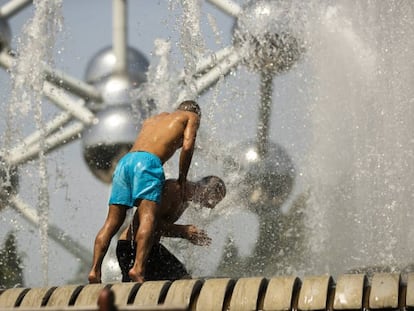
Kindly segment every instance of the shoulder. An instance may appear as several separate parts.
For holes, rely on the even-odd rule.
[[[153,116],[154,117],[150,117],[156,119],[161,118],[165,118],[171,116],[171,113],[166,112],[162,112],[158,114]]]
[[[197,114],[187,111],[176,111],[172,113],[171,113],[169,118],[169,122],[176,124],[179,124],[185,127],[190,126],[198,126],[200,122]]]
[[[199,116],[195,113],[189,111],[177,110],[176,111],[171,114],[173,114],[178,117],[181,118],[188,120],[191,119],[191,120],[195,120],[199,119]]]
[[[144,120],[144,123],[151,123],[155,121],[156,122],[169,116],[170,114],[166,112],[162,112],[162,113],[154,115],[149,117]]]

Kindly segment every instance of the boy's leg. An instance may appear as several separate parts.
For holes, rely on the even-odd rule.
[[[144,282],[145,266],[146,261],[149,253],[152,247],[158,212],[159,205],[156,202],[142,199],[137,209],[139,220],[139,226],[137,231],[135,234],[135,240],[137,247],[136,255],[134,265],[129,271],[129,275],[132,280],[136,282]]]
[[[89,283],[101,283],[101,268],[104,257],[105,256],[109,246],[112,238],[116,233],[124,222],[126,215],[126,207],[121,205],[110,205],[107,217],[103,226],[98,233],[95,240],[94,248],[93,261],[91,270],[88,276]]]

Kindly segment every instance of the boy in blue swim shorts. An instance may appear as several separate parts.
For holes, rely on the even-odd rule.
[[[152,248],[157,219],[160,212],[160,204],[162,190],[165,179],[163,168],[163,164],[172,157],[177,150],[181,149],[179,159],[179,176],[177,180],[181,193],[185,192],[187,176],[194,150],[197,131],[200,123],[201,112],[199,106],[193,101],[183,101],[173,113],[164,112],[146,119],[143,123],[140,131],[130,150],[118,163],[114,172],[112,190],[109,202],[109,209],[107,217],[103,226],[99,231],[95,239],[92,267],[87,278],[90,283],[101,283],[101,266],[111,240],[124,222],[126,215],[126,210],[136,205],[137,209],[133,221],[139,225],[133,237],[136,244],[136,254],[134,264],[128,273],[131,280],[137,282],[144,282],[145,268],[145,263]]]

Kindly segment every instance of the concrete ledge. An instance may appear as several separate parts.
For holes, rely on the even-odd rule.
[[[253,277],[235,279],[225,278],[191,279],[172,281],[149,281],[142,284],[133,283],[70,285],[59,287],[31,288],[13,288],[0,291],[0,311],[114,311],[189,310],[193,311],[230,310],[238,311],[249,310],[279,311],[298,310],[308,311],[313,310],[408,310],[414,308],[414,274],[402,275],[394,273],[379,273],[373,275],[370,285],[365,274],[345,274],[339,276],[337,282],[329,275],[313,276],[305,276],[302,281],[299,277],[289,276],[276,276],[271,278]]]

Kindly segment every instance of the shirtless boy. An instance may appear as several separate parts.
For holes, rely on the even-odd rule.
[[[137,216],[140,225],[135,233],[134,239],[137,244],[137,249],[134,264],[128,273],[131,280],[144,283],[145,263],[152,245],[157,217],[160,207],[161,195],[165,179],[163,165],[181,147],[179,162],[179,177],[177,181],[181,192],[185,193],[186,180],[194,149],[197,131],[199,126],[201,114],[199,106],[193,101],[184,101],[178,106],[177,110],[171,113],[164,112],[149,118],[144,121],[140,132],[130,151],[119,161],[113,175],[112,190],[109,202],[109,209],[106,221],[98,233],[95,240],[92,268],[88,276],[89,283],[101,283],[101,268],[103,259],[108,249],[111,240],[122,224],[126,216],[126,209],[137,206]]]
[[[213,176],[207,176],[196,182],[187,181],[185,194],[181,194],[180,187],[176,179],[170,179],[166,180],[160,205],[161,206],[156,230],[154,242],[147,260],[145,270],[145,280],[173,280],[191,277],[190,276],[183,264],[160,243],[161,236],[170,237],[183,238],[189,240],[193,244],[202,246],[210,244],[211,240],[205,231],[200,229],[193,225],[183,225],[175,223],[189,206],[189,201],[206,208],[213,208],[226,196],[226,188],[224,183],[219,177]],[[122,273],[122,282],[132,281],[129,277],[128,273],[134,262],[135,256],[136,244],[132,242],[133,233],[138,230],[139,224],[134,216],[132,224],[123,231],[119,238],[116,251],[118,260]]]

